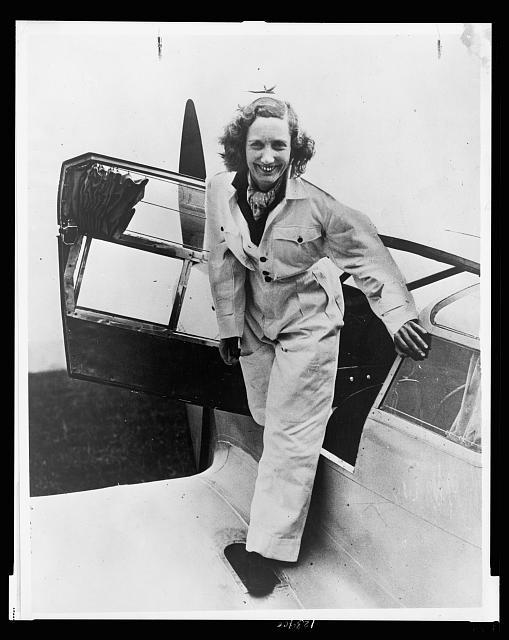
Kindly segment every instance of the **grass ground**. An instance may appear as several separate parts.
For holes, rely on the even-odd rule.
[[[65,370],[29,374],[30,474],[31,496],[37,496],[81,491],[122,484],[139,483],[190,475],[196,472],[187,426],[185,406],[180,402],[133,392],[127,390],[69,378]]]

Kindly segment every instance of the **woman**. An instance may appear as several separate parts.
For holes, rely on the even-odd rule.
[[[351,274],[393,337],[397,352],[415,359],[426,358],[425,330],[419,325],[413,299],[398,268],[366,216],[336,201],[333,197],[301,178],[314,152],[314,142],[300,130],[297,116],[289,103],[267,95],[240,109],[237,116],[226,128],[220,141],[224,147],[223,159],[228,170],[215,176],[207,183],[207,222],[206,245],[209,250],[209,276],[220,333],[220,355],[229,366],[240,361],[252,416],[264,429],[264,447],[258,468],[245,551],[249,569],[245,583],[251,593],[268,593],[273,587],[273,573],[268,570],[269,559],[290,562],[297,561],[320,451],[332,405],[344,306],[338,268]]]

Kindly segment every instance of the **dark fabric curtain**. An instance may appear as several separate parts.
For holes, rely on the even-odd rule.
[[[117,238],[125,231],[135,212],[134,206],[143,198],[145,189],[148,179],[134,180],[127,175],[111,169],[106,169],[96,163],[88,166],[75,169],[71,176],[71,186],[70,219],[78,226],[80,233],[90,234],[96,237],[108,239]]]

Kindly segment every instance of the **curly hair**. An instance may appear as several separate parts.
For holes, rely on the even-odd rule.
[[[305,172],[307,163],[313,155],[315,150],[315,142],[300,129],[297,114],[288,102],[267,96],[256,99],[251,103],[243,107],[239,105],[238,114],[225,128],[224,133],[219,139],[220,144],[224,147],[224,153],[219,153],[229,171],[236,171],[247,170],[245,145],[248,129],[257,117],[276,117],[281,119],[288,118],[291,147],[290,163],[291,167],[291,177],[297,177]]]

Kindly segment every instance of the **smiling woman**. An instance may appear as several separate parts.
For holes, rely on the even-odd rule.
[[[333,197],[300,177],[315,149],[312,140],[301,132],[296,114],[287,101],[265,96],[238,110],[239,114],[226,128],[223,138],[225,166],[237,173],[221,173],[208,180],[206,202],[206,246],[209,250],[209,274],[220,336],[219,353],[227,365],[241,364],[250,412],[257,423],[264,426],[264,444],[251,505],[249,527],[240,565],[247,569],[243,580],[251,594],[270,593],[275,586],[268,559],[295,563],[298,557],[318,460],[333,402],[340,332],[344,324],[345,309],[339,276],[340,269],[353,276],[377,316],[385,323],[399,353],[423,360],[428,349],[411,295],[398,268],[367,216],[336,201]]]

